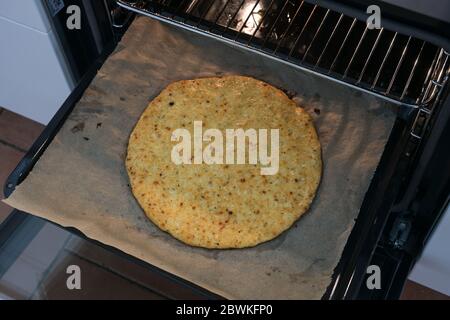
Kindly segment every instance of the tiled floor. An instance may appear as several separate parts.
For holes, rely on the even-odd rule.
[[[38,123],[18,115],[5,109],[0,107],[0,199],[3,199],[3,188],[5,180],[20,160],[24,155],[26,151],[31,145],[42,131],[44,126]],[[0,201],[0,222],[6,218],[12,209],[4,203]]]
[[[405,286],[404,290],[401,297],[402,300],[450,300],[450,297],[444,294],[435,291],[431,289],[412,281],[408,281]]]
[[[5,180],[43,129],[44,126],[33,121],[20,116],[0,107],[0,189],[1,191]],[[79,264],[89,264],[85,269],[93,268],[91,275],[99,284],[107,278],[104,268],[94,268],[95,261],[90,261],[90,259],[102,260],[102,263],[109,263],[109,269],[114,270],[114,274],[120,275],[123,271],[123,267],[120,263],[114,262],[114,257],[106,257],[99,258],[98,253],[94,253],[95,259],[90,252],[98,252],[91,248],[86,243],[83,250],[74,250],[80,259]],[[403,293],[401,299],[409,300],[414,299],[444,299],[449,300],[449,297],[408,280]],[[150,298],[148,291],[142,290],[140,285],[135,287],[131,297],[138,298]],[[5,219],[12,209],[0,201],[0,223]],[[56,287],[46,288],[46,298],[62,298]],[[135,272],[132,278],[137,283],[154,282],[147,279],[139,272]],[[66,255],[74,255],[70,246],[68,246]],[[115,276],[114,280],[119,283],[124,280],[119,276]],[[38,298],[43,293],[38,290],[33,298]],[[137,274],[138,278],[134,279]]]

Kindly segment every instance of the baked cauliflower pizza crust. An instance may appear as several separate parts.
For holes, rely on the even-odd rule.
[[[130,136],[126,161],[126,166],[133,194],[149,218],[160,228],[186,244],[208,248],[238,248],[249,247],[273,239],[291,226],[302,215],[306,212],[312,202],[320,182],[322,167],[320,144],[311,117],[280,90],[259,80],[241,76],[227,76],[174,82],[164,89],[149,105],[143,113]],[[175,143],[171,139],[173,131],[179,128],[185,128],[192,131],[194,121],[202,121],[203,130],[214,128],[224,131],[230,128],[279,129],[279,171],[273,175],[261,175],[261,164],[176,164],[172,162],[171,153]]]

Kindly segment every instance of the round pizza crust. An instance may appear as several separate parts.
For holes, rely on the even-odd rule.
[[[295,221],[307,211],[312,202],[320,182],[322,167],[320,143],[311,117],[282,91],[264,82],[252,78],[240,76],[226,76],[174,82],[167,87],[151,102],[141,116],[130,136],[126,161],[126,166],[133,194],[148,217],[160,228],[186,244],[208,248],[237,248],[250,247],[274,238],[293,225]],[[178,143],[171,140],[174,129],[185,128],[193,134],[193,121],[202,121],[204,131],[210,128],[220,129],[225,134],[225,129],[279,129],[279,171],[273,175],[261,175],[262,164],[204,164],[175,164],[171,159],[172,148]]]

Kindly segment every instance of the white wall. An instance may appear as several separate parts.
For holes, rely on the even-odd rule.
[[[19,1],[0,1],[0,106],[30,118],[41,123],[46,124],[56,112],[70,93],[73,85],[66,71],[66,65],[58,44],[40,0],[21,0]]]
[[[421,257],[410,274],[409,279],[440,292],[450,296],[450,206],[449,206],[428,243]]]

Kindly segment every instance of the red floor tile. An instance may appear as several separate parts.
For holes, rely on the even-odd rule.
[[[408,280],[405,285],[404,290],[400,298],[402,300],[450,300],[450,297],[446,295],[421,285],[415,282]]]
[[[125,278],[102,267],[70,253],[66,252],[55,261],[53,269],[49,271],[49,277],[43,282],[31,299],[66,300],[92,299],[111,300],[121,299],[158,300],[163,298],[161,296],[142,286]],[[69,265],[77,265],[81,270],[81,290],[68,290],[66,283],[68,276],[66,270]]]

